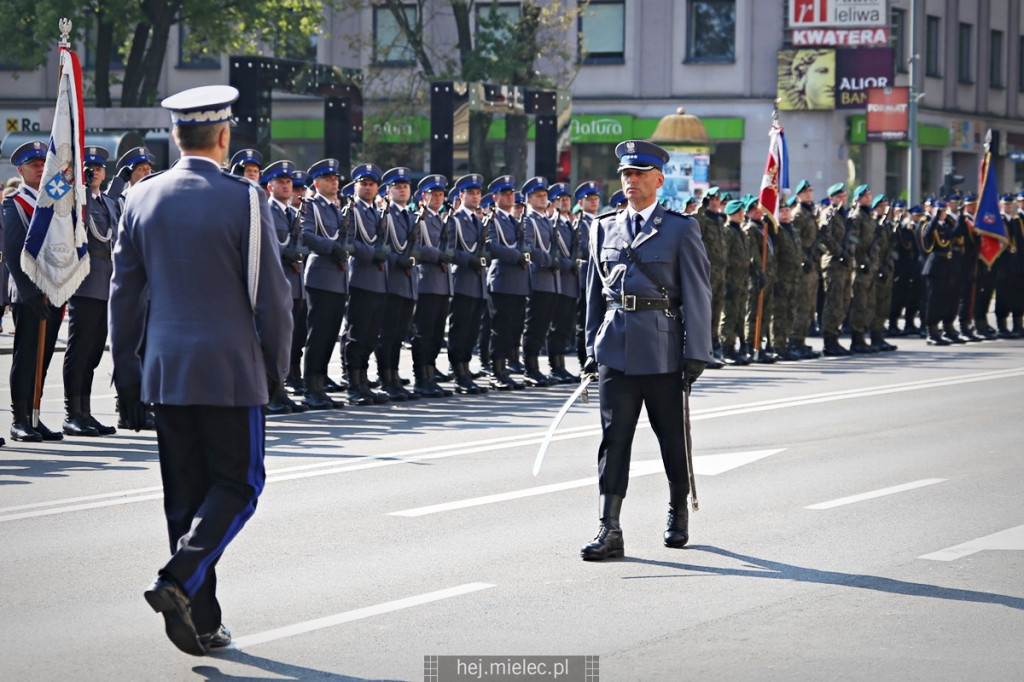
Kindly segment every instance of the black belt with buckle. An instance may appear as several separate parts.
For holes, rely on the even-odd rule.
[[[606,301],[607,309],[614,310],[620,309],[628,312],[657,310],[660,311],[666,311],[677,310],[683,303],[676,299],[654,298],[643,298],[631,295],[624,295],[619,299]]]

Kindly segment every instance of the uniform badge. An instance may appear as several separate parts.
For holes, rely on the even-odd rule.
[[[662,223],[662,217],[660,216],[656,216],[653,221],[653,223],[656,227]]]
[[[631,154],[635,153],[635,142],[631,141],[627,141],[626,144],[626,149],[627,153]]]

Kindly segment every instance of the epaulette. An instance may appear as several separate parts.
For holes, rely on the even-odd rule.
[[[665,211],[666,213],[686,218],[694,218],[694,216],[690,214],[683,213],[674,209],[666,208]]]
[[[259,187],[257,183],[250,179],[240,175],[236,175],[232,173],[227,169],[221,168],[221,172],[223,176],[236,180],[245,182],[245,183]]]
[[[619,211],[613,209],[597,216],[596,216],[595,220],[600,220],[604,218],[615,216]]]

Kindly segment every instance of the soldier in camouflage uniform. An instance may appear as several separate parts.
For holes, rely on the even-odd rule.
[[[746,291],[750,260],[748,244],[742,225],[744,210],[743,203],[738,200],[730,200],[725,206],[725,213],[728,221],[724,229],[726,250],[725,292],[720,337],[723,354],[726,364],[750,364],[746,356],[736,351],[735,345],[737,336],[741,335],[746,305]]]
[[[719,337],[725,295],[726,273],[726,236],[724,228],[724,217],[721,213],[720,188],[715,185],[707,191],[696,214],[701,230],[702,239],[709,259],[712,296],[712,313],[711,322],[713,346],[713,358],[706,368],[713,369],[721,368],[723,364],[722,350]]]
[[[747,237],[750,256],[750,262],[747,292],[747,309],[744,347],[748,356],[753,356],[753,350],[755,346],[759,347],[756,357],[757,363],[770,364],[776,361],[775,355],[762,345],[757,328],[759,309],[758,302],[761,298],[760,315],[760,336],[764,337],[768,333],[773,315],[773,286],[776,278],[774,248],[771,236],[771,221],[765,217],[757,197],[750,196],[746,201],[747,219],[743,227]]]
[[[865,335],[874,313],[874,282],[878,269],[878,256],[871,247],[875,238],[877,225],[874,219],[870,206],[873,196],[868,185],[862,184],[855,188],[853,198],[856,206],[850,213],[850,228],[849,242],[855,265],[853,277],[852,296],[849,319],[852,339],[850,350],[855,353],[870,353],[877,352],[866,343]]]
[[[847,213],[845,207],[847,196],[844,183],[836,183],[828,189],[830,205],[820,219],[821,228],[820,241],[823,251],[821,258],[821,266],[824,280],[825,298],[821,321],[824,340],[824,352],[826,356],[845,356],[851,353],[839,344],[838,339],[843,321],[850,307],[852,277],[851,257],[847,235]]]
[[[893,240],[893,224],[889,218],[889,203],[885,194],[880,194],[870,202],[876,224],[876,229],[874,239],[869,250],[873,251],[878,264],[873,287],[873,312],[869,324],[871,347],[878,351],[896,351],[896,346],[885,341],[885,323],[891,309],[893,282],[894,249]]]
[[[796,351],[791,338],[798,287],[802,284],[803,273],[801,267],[803,253],[799,234],[792,225],[792,210],[797,202],[797,196],[792,196],[783,203],[779,210],[779,227],[774,236],[777,275],[773,294],[774,302],[774,314],[772,320],[770,339],[772,348],[780,360],[798,360],[803,358]]]
[[[818,207],[814,199],[814,189],[807,180],[802,180],[796,185],[795,196],[798,202],[793,209],[793,229],[798,234],[802,253],[801,274],[795,286],[793,325],[790,335],[793,351],[803,359],[819,358],[819,353],[812,350],[805,342],[808,331],[814,320],[821,272],[820,265],[820,243],[816,240],[818,233]]]

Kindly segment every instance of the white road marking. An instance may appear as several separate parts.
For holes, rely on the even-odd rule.
[[[807,506],[806,509],[819,510],[829,509],[911,490],[927,486],[946,481],[948,479],[936,478],[930,478],[876,490]]]
[[[596,485],[597,476],[574,480],[450,502],[393,512],[388,515],[406,517],[415,517],[473,507]],[[783,451],[783,449],[768,450],[694,457],[694,473],[704,475],[716,475],[763,458]],[[660,459],[630,462],[630,479],[663,472],[663,464]]]
[[[544,435],[542,431],[499,438],[473,441],[454,447],[449,444],[413,449],[388,455],[353,457],[353,461],[343,464],[333,461],[285,467],[268,472],[268,483],[349,472],[478,453],[539,445]],[[697,410],[691,412],[691,421],[698,421],[828,402],[949,386],[1024,376],[1024,368],[1017,368],[858,389]],[[12,514],[3,513],[19,508],[0,508],[0,522],[30,518],[149,500],[159,499],[160,495],[140,495],[135,491],[121,491],[102,495],[116,499],[88,504],[76,504],[79,498],[61,499],[36,504],[50,508]],[[266,448],[269,456],[275,452],[325,455],[352,454],[340,439],[336,447],[320,446],[311,453],[300,444]],[[560,429],[553,441],[592,437],[600,434],[599,425],[585,426]],[[648,420],[639,420],[638,426],[648,426]]]
[[[298,623],[235,639],[233,643],[235,649],[247,648],[260,644],[368,618],[463,595],[495,587],[495,585],[487,583],[468,583],[454,587],[387,602],[334,615]]]
[[[1006,550],[1017,551],[1024,550],[1024,524],[935,552],[923,555],[918,558],[941,561],[952,561],[979,552],[989,550]]]

